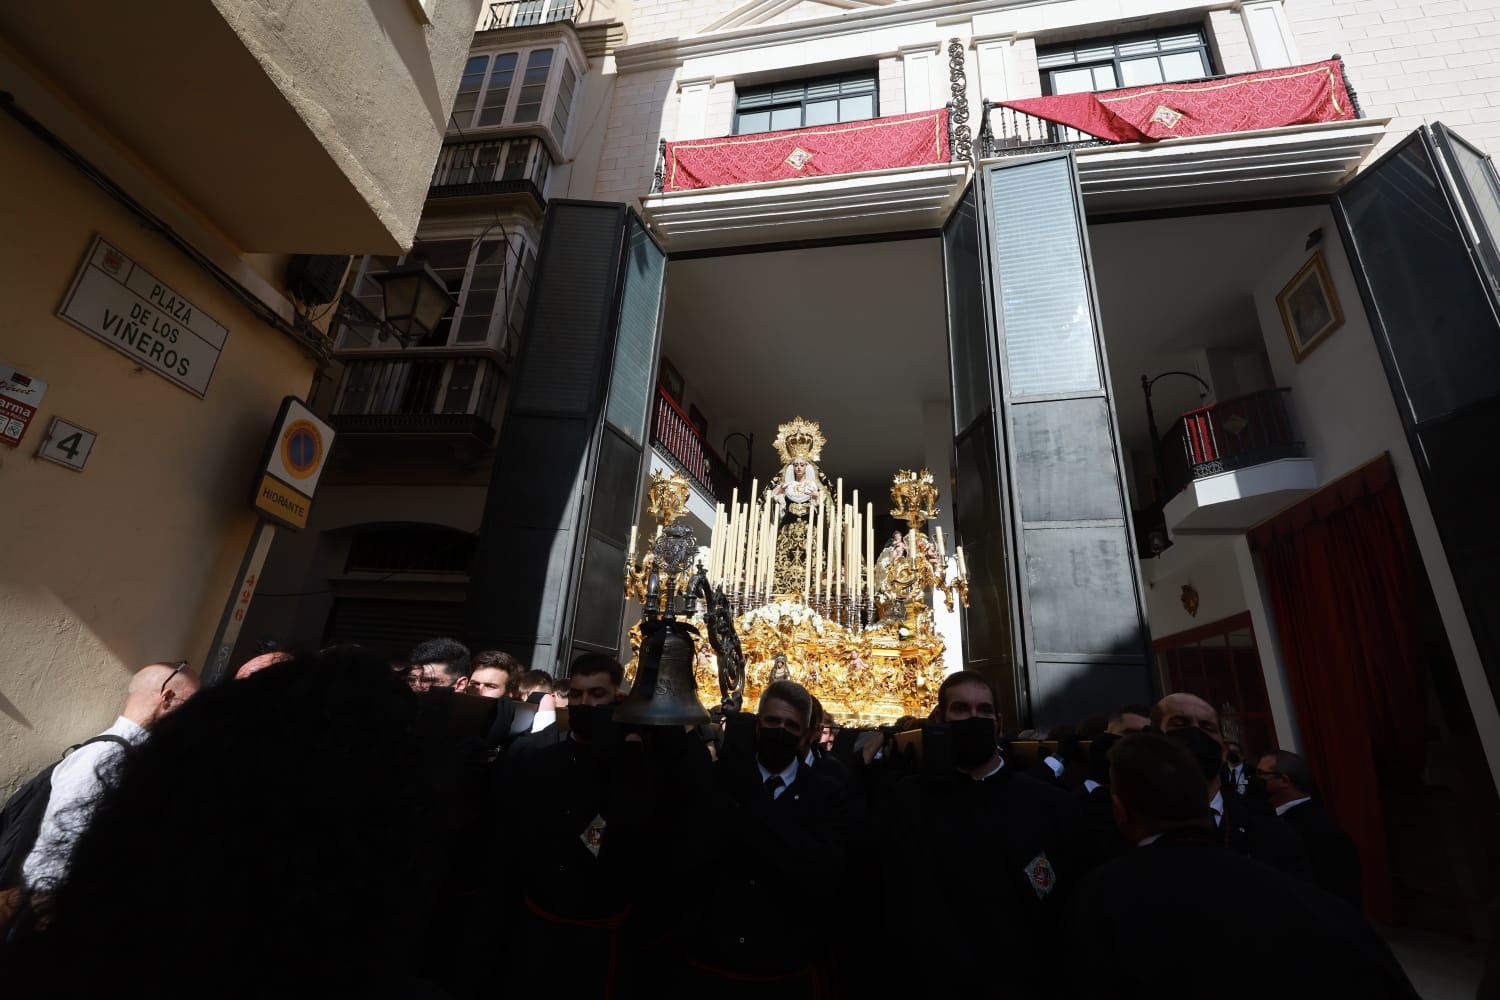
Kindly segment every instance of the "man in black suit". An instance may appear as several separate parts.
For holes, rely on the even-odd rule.
[[[1206,782],[1210,815],[1224,846],[1300,879],[1311,882],[1313,878],[1311,862],[1296,835],[1276,817],[1255,815],[1239,795],[1223,794],[1221,783],[1223,774],[1222,745],[1201,727],[1182,727],[1166,732],[1167,737],[1180,743],[1196,761]]]
[[[1277,751],[1260,756],[1255,773],[1263,786],[1268,800],[1282,820],[1300,839],[1311,861],[1314,879],[1325,891],[1344,899],[1357,909],[1362,909],[1362,878],[1359,854],[1351,838],[1325,811],[1319,797],[1317,787],[1306,759],[1290,751]]]
[[[973,671],[950,674],[939,688],[937,717],[944,725],[924,731],[924,771],[903,779],[886,804],[886,844],[881,853],[891,939],[900,943],[903,953],[925,956],[924,964],[909,970],[914,980],[901,985],[910,995],[933,997],[1002,995],[1015,998],[1052,996],[1066,950],[1060,921],[1065,899],[1082,874],[1081,824],[1077,799],[1008,765],[996,747],[1001,728],[996,692],[986,677]],[[947,737],[952,764],[940,770],[935,763],[939,735]]]
[[[732,724],[714,776],[715,794],[701,813],[701,822],[674,851],[677,857],[693,856],[684,894],[670,996],[711,995],[719,998],[766,997],[788,1000],[826,995],[833,943],[821,928],[821,888],[842,878],[850,829],[849,792],[839,781],[804,763],[814,734],[812,696],[796,682],[777,681],[765,688],[759,703],[750,747],[732,738],[737,728]]]
[[[1208,788],[1197,763],[1180,743],[1149,732],[1125,738],[1111,753],[1111,787],[1116,821],[1134,849],[1100,867],[1079,890],[1069,914],[1069,939],[1088,943],[1073,952],[1064,967],[1073,979],[1071,995],[1082,998],[1258,1000],[1268,997],[1358,997],[1362,1000],[1414,1000],[1418,995],[1388,948],[1361,917],[1314,887],[1261,866],[1225,848],[1204,807]],[[1224,941],[1248,942],[1252,957],[1225,967]]]
[[[517,932],[517,952],[526,958],[510,968],[506,985],[521,995],[609,997],[631,995],[630,949],[622,947],[621,936],[636,900],[637,881],[645,874],[654,846],[656,796],[648,769],[647,748],[639,737],[625,740],[610,719],[622,672],[619,662],[597,653],[578,657],[570,674],[569,725],[544,744],[502,761],[496,775],[494,824],[499,858],[526,857],[528,861],[511,872],[499,870],[491,893]],[[566,954],[569,974],[560,986],[552,959]]]

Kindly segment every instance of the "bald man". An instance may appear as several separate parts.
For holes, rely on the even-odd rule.
[[[185,661],[150,664],[132,675],[122,713],[108,729],[69,754],[52,771],[50,793],[38,836],[22,868],[24,884],[35,889],[48,890],[64,877],[74,840],[87,824],[98,799],[127,746],[143,743],[153,725],[191,697],[199,689],[199,678]]]

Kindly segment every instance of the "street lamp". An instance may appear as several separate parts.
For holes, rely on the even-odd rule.
[[[426,262],[409,261],[375,277],[381,288],[386,323],[405,347],[418,343],[430,336],[443,317],[455,303],[443,280]]]
[[[1152,388],[1158,380],[1171,376],[1184,376],[1197,381],[1204,390],[1200,397],[1200,401],[1212,393],[1212,389],[1205,380],[1191,372],[1175,370],[1162,373],[1154,377],[1140,376],[1144,393],[1152,462],[1152,492],[1155,524],[1149,530],[1151,555],[1155,557],[1171,545],[1160,506],[1164,501],[1160,472],[1161,466],[1161,452],[1159,436],[1152,403]]]

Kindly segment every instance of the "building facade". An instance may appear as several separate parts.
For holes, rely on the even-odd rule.
[[[10,555],[0,583],[0,635],[14,652],[0,680],[0,794],[112,721],[132,671],[149,662],[185,659],[205,670],[213,638],[230,616],[257,517],[250,504],[268,435],[285,396],[305,398],[328,353],[334,295],[348,255],[399,252],[412,241],[481,5],[389,1],[334,18],[316,5],[156,4],[142,6],[86,5],[65,20],[56,8],[12,8],[0,15],[0,172],[8,231],[0,282],[13,319],[0,334],[0,374],[6,419],[0,457],[11,498],[5,540]]]
[[[1069,721],[1175,688],[1209,697],[1245,748],[1301,747],[1338,777],[1345,820],[1386,831],[1361,847],[1391,860],[1376,906],[1463,926],[1498,884],[1480,845],[1495,821],[1500,752],[1496,592],[1485,571],[1495,534],[1474,522],[1489,481],[1470,459],[1494,419],[1499,201],[1489,153],[1500,140],[1500,73],[1492,54],[1500,23],[1493,3],[1338,0],[959,2],[490,3],[470,56],[418,236],[418,251],[447,277],[459,304],[434,342],[405,350],[345,322],[337,373],[318,394],[344,438],[312,531],[279,544],[248,630],[315,641],[373,636],[391,647],[449,630],[560,672],[575,652],[623,648],[619,571],[649,469],[674,464],[700,484],[694,510],[701,537],[729,490],[774,473],[769,438],[794,414],[822,421],[827,469],[874,497],[897,468],[930,467],[951,494],[938,523],[971,553],[973,602],[951,625],[953,659],[995,677],[1015,727]],[[1042,114],[1081,95],[1188,84],[1227,88],[1324,63],[1337,115],[1282,124],[1248,121],[1164,141],[1105,141]],[[939,155],[888,164],[847,136],[940,113]],[[375,256],[360,263],[348,295],[375,304],[362,279],[390,263]],[[777,141],[789,144],[769,171],[746,166]],[[1163,95],[1151,118],[1171,124],[1188,114]],[[1400,580],[1399,594],[1359,589],[1368,580]],[[1438,852],[1448,861],[1436,876],[1418,870]],[[713,159],[689,180],[688,153]]]

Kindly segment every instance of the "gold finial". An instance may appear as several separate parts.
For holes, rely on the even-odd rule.
[[[890,512],[893,517],[907,521],[912,528],[920,529],[926,521],[936,516],[941,510],[935,506],[939,492],[933,482],[932,472],[923,468],[920,472],[901,470],[894,475],[891,496],[894,507]]]
[[[817,422],[805,420],[799,416],[790,422],[779,425],[777,438],[773,441],[783,465],[789,464],[795,459],[799,458],[816,463],[821,460],[821,450],[826,441]]]
[[[670,475],[659,469],[653,471],[648,492],[649,501],[648,510],[664,526],[668,526],[676,519],[687,514],[687,502],[690,488],[687,479],[679,472],[674,472]]]

